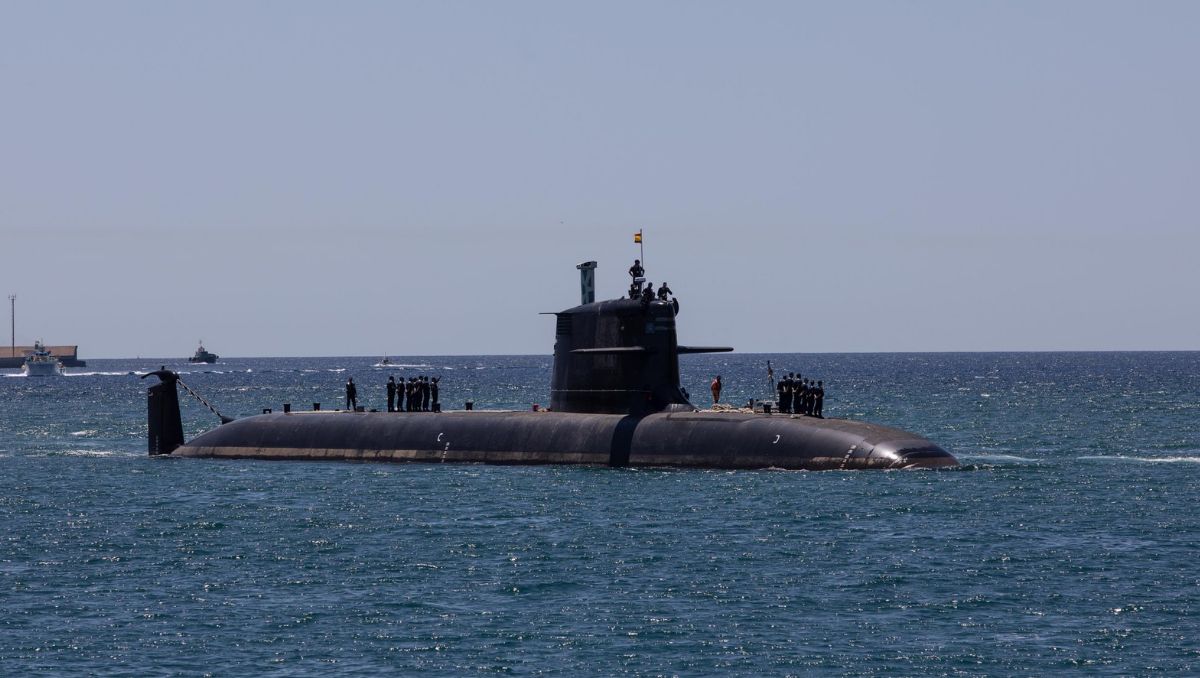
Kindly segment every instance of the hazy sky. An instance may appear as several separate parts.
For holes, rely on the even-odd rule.
[[[626,290],[634,230],[645,228],[649,280],[667,280],[681,299],[680,332],[683,342],[783,352],[1095,349],[1200,349],[1197,267],[1200,239],[1200,9],[1199,2],[295,2],[0,2],[0,294],[17,293],[17,341],[80,344],[81,357],[190,356],[198,339],[227,356],[550,353],[554,312],[579,303],[577,262],[596,259],[599,297],[617,297]]]

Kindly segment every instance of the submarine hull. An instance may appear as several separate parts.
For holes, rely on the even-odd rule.
[[[547,412],[352,413],[335,411],[264,414],[234,421],[204,433],[170,453],[172,457],[419,462],[467,462],[505,464],[569,464],[747,469],[766,468],[818,470],[853,469],[933,468],[958,465],[955,457],[923,437],[893,428],[845,420],[729,412],[668,412],[638,416],[614,414]]]

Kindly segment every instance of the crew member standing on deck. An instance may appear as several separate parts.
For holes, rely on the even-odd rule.
[[[668,300],[668,295],[673,294],[672,289],[671,291],[666,282],[663,282],[659,288],[657,294],[658,299],[664,302]]]
[[[710,388],[713,398],[714,405],[718,403],[722,387],[721,376],[717,375],[710,384]]]
[[[423,375],[421,378],[421,399],[422,405],[421,409],[426,412],[430,411],[430,401],[431,391],[429,379],[428,377]]]
[[[349,378],[345,388],[346,396],[346,409],[353,411],[357,410],[357,398],[356,400],[357,390],[352,378]]]
[[[432,378],[430,386],[433,411],[440,411],[439,386],[440,376],[436,376]]]
[[[395,407],[396,385],[394,376],[389,376],[386,387],[387,397],[387,410],[389,413],[395,411]]]
[[[793,392],[795,383],[793,373],[789,372],[785,378],[781,382],[782,386],[781,397],[781,411],[785,413],[792,413]]]
[[[819,418],[823,418],[823,402],[824,396],[823,381],[818,380],[815,392],[814,411],[815,416]]]

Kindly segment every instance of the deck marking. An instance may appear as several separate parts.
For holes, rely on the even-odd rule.
[[[857,443],[850,446],[843,459],[839,470],[843,470],[845,469],[849,459],[857,447]]]

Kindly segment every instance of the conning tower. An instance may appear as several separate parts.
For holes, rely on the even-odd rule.
[[[551,410],[562,412],[644,415],[665,411],[690,411],[695,409],[680,389],[678,358],[679,354],[732,351],[730,347],[686,347],[677,344],[676,323],[679,301],[620,299],[592,302],[590,298],[594,262],[578,265],[581,272],[582,305],[557,313],[554,362],[551,386]]]

